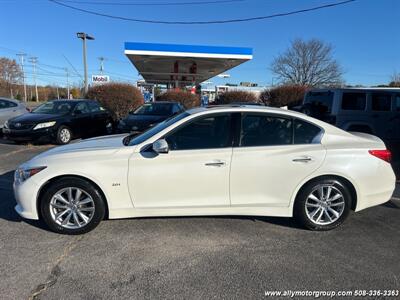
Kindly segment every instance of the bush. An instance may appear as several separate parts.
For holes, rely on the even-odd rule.
[[[227,104],[241,102],[257,103],[258,102],[258,98],[257,97],[254,93],[245,91],[226,91],[228,92],[221,93],[217,98],[215,102],[215,104],[221,105],[222,104]]]
[[[172,101],[181,103],[186,109],[192,108],[198,106],[201,104],[199,95],[193,94],[189,92],[185,91],[175,90],[169,90],[157,96],[156,100],[159,101]]]
[[[266,90],[260,94],[260,101],[269,106],[278,107],[286,106],[291,107],[301,104],[303,100],[304,96],[308,89],[309,88],[305,86],[295,85],[285,85]]]
[[[124,117],[132,110],[144,103],[143,95],[141,94],[140,90],[133,86],[129,84],[121,83],[109,83],[91,87],[88,92],[86,98],[96,100],[100,102],[102,106],[106,108],[111,112],[114,119],[117,120]]]

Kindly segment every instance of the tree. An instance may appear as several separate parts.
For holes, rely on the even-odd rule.
[[[333,58],[332,51],[332,46],[317,39],[313,39],[306,41],[300,39],[296,39],[291,43],[291,47],[274,59],[271,65],[271,71],[285,84],[308,86],[312,87],[331,86],[339,86],[343,84],[342,76],[343,72],[338,62]]]
[[[111,112],[114,120],[117,120],[124,117],[131,111],[144,103],[143,95],[141,93],[139,89],[129,84],[112,82],[105,84],[92,86],[89,90],[87,94],[88,99],[98,100],[101,104]]]
[[[181,103],[186,109],[192,108],[193,107],[200,106],[200,99],[199,95],[193,94],[187,91],[179,90],[169,90],[163,93],[156,97],[157,102],[158,101],[173,101]]]
[[[400,73],[395,72],[391,77],[391,82],[389,83],[389,87],[400,87]]]
[[[20,67],[15,60],[12,60],[5,57],[0,57],[0,94],[4,94],[4,96],[8,96],[13,97],[13,86],[17,84],[22,80],[23,74]]]
[[[238,91],[227,91],[223,93],[220,94],[217,98],[215,104],[226,104],[244,102],[255,103],[258,101],[258,97],[253,93],[252,92],[244,91],[236,90]]]
[[[304,96],[308,89],[306,86],[294,85],[284,85],[280,86],[267,90],[263,91],[260,96],[260,101],[264,103],[264,104],[268,106],[279,107],[285,106],[292,107],[301,104],[303,100]]]

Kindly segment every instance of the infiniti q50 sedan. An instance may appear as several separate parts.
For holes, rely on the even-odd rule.
[[[371,135],[358,133],[349,133],[323,122],[299,113],[285,110],[253,106],[225,106],[189,110],[164,121],[139,135],[117,135],[86,140],[79,143],[54,148],[35,157],[18,168],[15,173],[14,190],[17,201],[16,210],[23,218],[44,220],[50,229],[59,233],[78,234],[90,231],[103,219],[155,216],[238,215],[295,217],[303,226],[312,230],[328,230],[339,226],[346,218],[351,210],[357,211],[386,202],[390,199],[395,186],[395,177],[389,161],[391,155],[381,140]]]

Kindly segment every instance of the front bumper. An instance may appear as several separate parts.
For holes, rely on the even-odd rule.
[[[17,204],[15,207],[15,211],[22,217],[27,219],[31,219],[38,220],[39,218],[37,209],[36,204],[36,198],[39,191],[39,186],[30,178],[19,185],[14,182],[13,186],[14,194]]]
[[[9,140],[18,141],[39,141],[37,140],[49,141],[54,140],[56,136],[56,131],[55,129],[51,127],[52,128],[47,128],[35,130],[31,129],[27,130],[17,130],[13,129],[3,128],[3,133],[5,138]]]

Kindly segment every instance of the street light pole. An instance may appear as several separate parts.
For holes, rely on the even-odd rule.
[[[84,91],[86,95],[88,91],[88,75],[87,68],[86,49],[86,40],[94,40],[94,37],[91,36],[83,32],[78,32],[77,35],[78,38],[82,39],[83,43],[83,56],[84,74]]]

